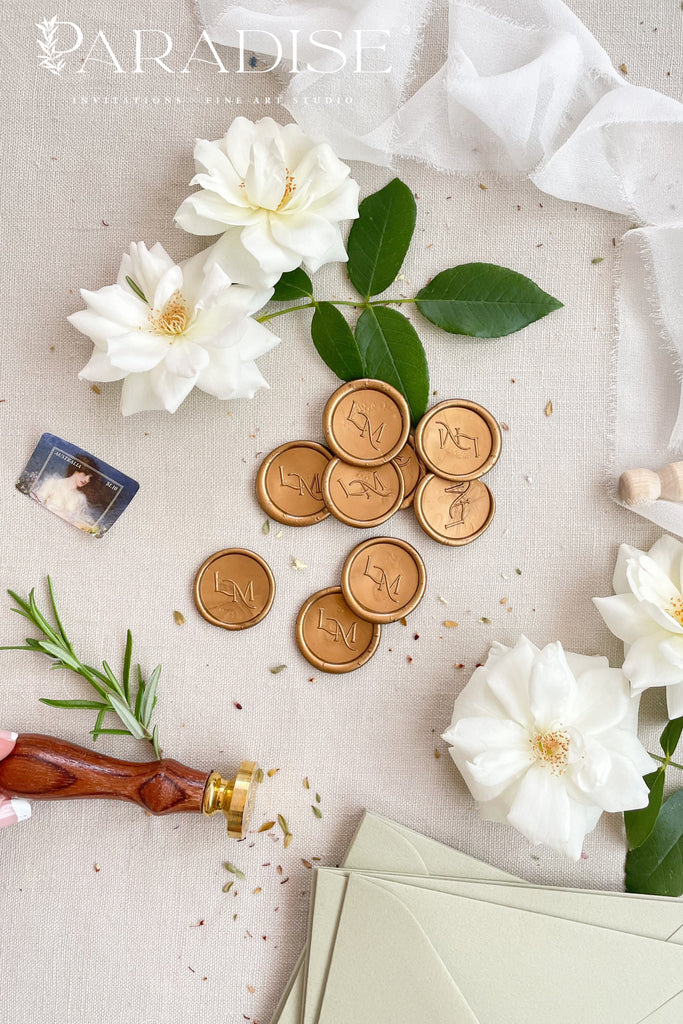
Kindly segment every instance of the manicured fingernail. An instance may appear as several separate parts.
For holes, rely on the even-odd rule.
[[[28,819],[31,815],[31,806],[29,802],[20,798],[12,798],[14,799],[0,800],[0,828],[6,827]]]
[[[14,748],[17,737],[16,733],[0,730],[0,760],[9,755]]]

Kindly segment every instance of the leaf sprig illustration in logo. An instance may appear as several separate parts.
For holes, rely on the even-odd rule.
[[[42,37],[37,40],[41,52],[38,56],[40,66],[45,68],[55,75],[60,76],[65,64],[61,52],[57,50],[57,15],[49,20],[45,19],[36,25]]]

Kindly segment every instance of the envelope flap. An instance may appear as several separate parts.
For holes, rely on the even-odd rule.
[[[414,1024],[418,1021],[447,1021],[451,1024],[479,1024],[455,982],[423,929],[395,896],[377,888],[364,878],[352,877],[349,881],[332,962],[319,1018],[319,1024],[348,1024],[352,1021],[370,1021],[374,1024]],[[349,920],[349,927],[344,928],[345,918]]]

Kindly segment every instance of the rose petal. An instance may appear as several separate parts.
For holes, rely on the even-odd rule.
[[[108,341],[108,349],[107,354],[112,365],[128,373],[139,373],[151,370],[166,356],[169,347],[168,338],[154,335],[147,331],[138,331],[111,337]]]
[[[573,705],[576,689],[576,682],[570,670],[561,644],[557,642],[546,646],[535,659],[529,679],[529,700],[530,710],[537,728],[542,731],[554,728],[558,723],[567,722],[569,708]]]
[[[682,596],[671,580],[657,563],[647,555],[641,555],[636,559],[631,561],[627,564],[626,575],[632,592],[639,600],[648,602],[661,609],[665,609]]]
[[[123,379],[126,375],[126,371],[113,366],[110,361],[106,353],[95,350],[86,366],[79,373],[79,378],[91,381],[104,382],[111,382]]]
[[[129,327],[108,319],[89,309],[76,311],[66,319],[79,331],[91,339],[94,345],[102,351],[106,351],[108,338],[117,334],[128,333]]]
[[[301,255],[297,252],[279,244],[272,235],[265,214],[255,223],[242,229],[240,236],[241,243],[253,256],[259,264],[266,278],[276,274],[280,276],[283,272],[297,268],[301,262]],[[270,279],[267,283],[276,283]]]
[[[683,717],[683,682],[675,685],[668,685],[666,691],[668,716],[671,719]]]
[[[198,374],[209,365],[209,355],[206,349],[188,340],[179,340],[171,346],[165,360],[165,368],[170,373],[185,378],[196,380]]]
[[[121,409],[122,415],[126,416],[146,411],[164,410],[164,404],[157,395],[152,386],[150,373],[136,373],[128,376],[124,381],[121,398]]]
[[[681,558],[683,551],[683,543],[674,537],[667,535],[662,535],[649,550],[648,555],[660,568],[665,575],[670,578],[678,590],[680,590],[681,578]]]
[[[81,289],[81,296],[91,311],[125,328],[135,328],[146,325],[150,308],[129,290],[125,290],[117,285],[110,285],[95,291]]]
[[[521,832],[534,844],[542,843],[555,848],[568,843],[571,838],[572,817],[570,811],[570,803],[565,784],[561,778],[543,766],[534,766],[521,778],[508,815],[508,821]],[[583,834],[580,838],[579,849],[583,839]]]
[[[166,363],[162,362],[150,372],[150,379],[151,385],[157,397],[162,403],[165,410],[171,413],[175,412],[194,387],[196,380],[196,376],[178,376],[167,369]]]
[[[635,559],[644,554],[641,550],[627,544],[621,544],[618,553],[613,578],[613,589],[616,594],[626,593],[630,593],[630,587],[627,576],[627,568],[629,560]]]
[[[648,610],[651,606],[642,602],[631,592],[604,598],[593,598],[593,602],[609,629],[613,634],[626,643],[632,643],[640,637],[650,635],[661,630],[661,626],[648,614]]]
[[[585,736],[596,735],[619,724],[628,716],[632,706],[632,701],[627,678],[620,669],[603,668],[583,673],[576,681],[574,701],[568,724]]]
[[[663,641],[667,641],[668,635],[662,631],[651,635],[640,638],[633,643],[628,652],[623,667],[623,671],[630,681],[635,692],[640,692],[651,686],[668,686],[683,683],[683,668],[673,665],[661,652],[660,647]]]

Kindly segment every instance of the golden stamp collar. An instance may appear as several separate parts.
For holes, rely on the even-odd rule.
[[[349,464],[366,467],[376,467],[388,462],[404,448],[410,429],[410,412],[407,401],[399,391],[385,382],[371,379],[361,379],[345,384],[332,394],[325,407],[323,415],[323,428],[327,444],[334,454]]]
[[[452,546],[461,546],[472,542],[489,527],[495,512],[495,501],[488,487],[479,480],[453,482],[429,473],[417,486],[413,509],[420,525],[427,534],[440,543]]]
[[[308,440],[298,440],[281,445],[270,453],[263,461],[258,471],[256,481],[256,493],[260,506],[270,518],[285,525],[298,527],[314,525],[330,515],[324,501],[321,484],[323,472],[333,455],[322,445]]]
[[[370,539],[357,546],[349,555],[343,567],[341,583],[344,597],[352,611],[371,622],[389,623],[405,617],[416,608],[424,595],[426,584],[426,573],[423,561],[417,551],[407,542],[395,538],[382,537]]]
[[[195,601],[200,614],[211,624],[230,630],[239,630],[251,627],[261,621],[269,612],[275,596],[275,581],[271,570],[263,558],[247,549],[232,548],[220,551],[207,558],[197,573],[194,587]]]
[[[402,474],[393,461],[377,467],[362,467],[350,464],[338,458],[333,458],[323,474],[322,487],[325,503],[334,517],[347,525],[362,529],[368,529],[382,524],[400,509],[404,496],[404,482]]]
[[[381,626],[377,623],[372,623],[356,615],[346,602],[340,586],[326,588],[312,595],[301,608],[296,621],[296,639],[299,649],[308,662],[320,671],[338,674],[350,672],[364,665],[376,652],[381,637]]]
[[[490,412],[477,403],[459,399],[452,399],[439,403],[422,417],[415,431],[415,445],[419,456],[429,471],[447,480],[458,481],[474,480],[488,472],[495,464],[499,457],[501,449],[501,431],[497,422]]]

